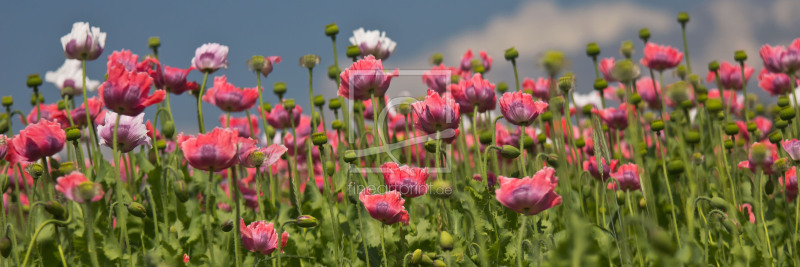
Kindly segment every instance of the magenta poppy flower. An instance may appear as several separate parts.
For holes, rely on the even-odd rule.
[[[783,140],[781,144],[783,149],[787,152],[792,160],[796,161],[800,161],[800,140],[796,139],[787,140]]]
[[[756,141],[766,138],[770,132],[772,125],[772,121],[762,116],[758,116],[752,119],[752,121],[756,126],[757,131],[760,135],[755,136]],[[751,138],[750,133],[747,129],[747,123],[740,120],[735,122],[739,128],[741,137],[747,141],[750,141]]]
[[[371,99],[373,93],[375,97],[384,97],[385,93],[388,89],[392,78],[400,75],[397,69],[390,73],[385,73],[381,59],[376,59],[371,54],[354,63],[340,74],[341,83],[338,91],[338,95],[354,101],[361,101]]]
[[[593,177],[602,181],[606,181],[610,177],[611,172],[616,172],[617,166],[619,162],[618,160],[611,160],[610,165],[602,158],[600,159],[602,163],[603,167],[603,172],[601,174],[597,165],[597,161],[595,157],[591,156],[587,160],[583,162],[583,166],[584,170],[588,171]]]
[[[101,184],[90,182],[82,173],[76,171],[58,178],[55,189],[63,194],[67,198],[78,203],[93,202],[101,200],[104,194]],[[92,189],[90,190],[82,189],[80,188],[85,186]]]
[[[500,100],[501,113],[503,114],[505,120],[515,125],[522,126],[527,126],[533,123],[539,115],[545,112],[548,106],[547,103],[540,101],[534,101],[532,95],[521,92],[512,92],[508,93],[504,93]]]
[[[441,94],[446,92],[453,78],[451,77],[459,75],[459,70],[453,67],[449,67],[442,64],[438,65],[440,66],[435,66],[429,70],[424,72],[422,77],[422,81],[426,84],[428,88],[437,92]]]
[[[147,57],[144,61],[140,62],[138,60],[139,56],[133,53],[129,50],[123,49],[120,51],[115,51],[108,57],[107,66],[108,71],[110,69],[118,64],[123,66],[128,71],[144,72],[149,74],[152,69],[153,65],[159,63],[153,58]]]
[[[100,32],[100,28],[96,27],[90,27],[89,23],[85,22],[75,22],[70,33],[60,38],[66,59],[89,60],[94,60],[98,58],[103,51],[105,44],[106,36],[106,32]]]
[[[623,130],[628,127],[628,112],[629,106],[627,103],[623,103],[617,108],[611,107],[601,110],[593,110],[593,112],[599,116],[609,127],[618,131]]]
[[[255,221],[246,226],[244,220],[240,218],[241,240],[244,247],[249,251],[265,255],[269,255],[277,249],[278,249],[278,236],[273,224],[274,223],[266,223],[266,221]],[[289,238],[289,234],[285,231],[281,236],[281,246],[280,250],[282,251],[286,244]]]
[[[229,129],[216,128],[210,133],[204,134],[200,134],[196,137],[189,137],[179,143],[185,158],[193,168],[207,171],[212,170],[217,171],[226,169],[236,163],[236,132]]]
[[[740,212],[745,213],[746,216],[747,214],[750,223],[755,223],[756,221],[755,216],[753,212],[753,208],[751,204],[749,203],[745,203],[740,205],[739,204],[738,208]],[[746,214],[745,212],[746,209]]]
[[[148,135],[148,131],[144,123],[144,113],[141,113],[135,117],[123,115],[119,115],[113,112],[108,112],[105,117],[105,125],[97,125],[97,132],[99,139],[99,144],[104,145],[113,149],[113,138],[114,124],[117,120],[117,116],[121,116],[119,120],[119,125],[117,131],[117,140],[119,152],[126,153],[141,145],[150,145],[151,138]]]
[[[522,88],[525,90],[531,90],[533,95],[534,96],[546,102],[550,100],[550,91],[549,85],[550,87],[549,79],[541,78],[541,77],[534,81],[533,79],[527,78],[523,79]]]
[[[477,73],[470,79],[463,79],[458,82],[458,84],[451,84],[450,89],[452,96],[459,105],[461,109],[468,113],[472,113],[474,111],[474,107],[478,106],[478,112],[484,112],[494,110],[496,106],[496,96],[494,92],[495,85],[486,80],[481,77],[481,74]]]
[[[401,166],[393,162],[389,162],[382,165],[381,168],[385,183],[390,191],[397,191],[404,197],[416,197],[424,195],[428,189],[427,180],[429,175],[428,172],[428,168],[418,168],[405,165]]]
[[[472,71],[472,61],[474,56],[472,51],[470,48],[463,56],[460,64],[460,68],[462,72],[468,73]],[[484,68],[484,73],[489,71],[491,68],[493,60],[484,50],[479,52],[481,63]]]
[[[628,163],[620,166],[617,172],[612,174],[612,177],[617,180],[609,184],[610,189],[615,189],[626,191],[632,191],[639,190],[641,187],[639,176],[639,170],[638,166],[632,163]]]
[[[63,149],[66,139],[66,135],[60,124],[56,122],[45,120],[28,125],[9,141],[9,149],[5,159],[11,163],[26,162],[31,162],[36,161],[44,157],[52,156]]]
[[[493,189],[497,182],[497,177],[494,173],[490,172],[487,172],[488,183],[488,187]],[[483,182],[483,179],[481,175],[479,174],[474,174],[473,176],[473,180],[481,182]]]
[[[131,116],[135,116],[141,113],[146,107],[163,101],[166,93],[162,90],[156,90],[153,95],[148,96],[151,87],[152,79],[148,74],[134,71],[127,71],[124,66],[120,64],[116,64],[109,69],[108,80],[101,85],[99,89],[99,93],[104,105],[109,109],[123,115]]]
[[[103,109],[103,104],[101,100],[97,97],[88,98],[88,103],[90,115],[90,118],[94,124],[101,124],[103,121],[105,113]],[[86,124],[86,103],[82,103],[79,107],[74,109],[70,111],[70,115],[74,124],[82,129]]]
[[[794,166],[784,173],[784,177],[781,181],[785,188],[786,197],[788,202],[793,202],[795,198],[796,198],[798,194],[797,171],[797,167]]]
[[[647,77],[639,79],[636,83],[636,87],[637,93],[641,96],[642,100],[646,102],[650,108],[657,109],[661,109],[661,99],[658,97],[661,97],[661,87],[659,83],[655,83],[655,90],[654,85],[652,78]]]
[[[240,137],[238,144],[239,146],[237,155],[239,163],[243,166],[249,168],[253,168],[257,166],[266,167],[270,166],[279,160],[284,153],[289,149],[285,146],[280,144],[273,144],[265,148],[259,148],[256,146],[257,142],[255,140],[247,138],[247,139]],[[251,159],[250,156],[254,151],[259,151],[264,154],[264,159],[260,162],[256,162]]]
[[[351,45],[358,46],[362,56],[366,57],[371,55],[379,59],[384,60],[392,54],[396,48],[396,43],[386,36],[386,33],[379,30],[375,30],[365,31],[363,27],[353,31],[353,36],[349,38]]]
[[[44,104],[40,103],[39,108],[33,107],[30,112],[26,117],[26,121],[30,124],[31,123],[38,123],[37,116],[39,110],[41,113],[41,119],[46,120],[58,122],[62,124],[69,124],[63,111],[58,109],[58,104]],[[69,127],[69,125],[63,126],[64,128]]]
[[[251,115],[249,118],[245,117],[231,117],[229,122],[226,115],[220,115],[219,121],[221,126],[228,126],[225,128],[230,128],[238,131],[239,137],[247,138],[256,137],[260,132],[258,124],[258,117]],[[253,132],[255,136],[251,136],[251,128]]]
[[[433,134],[448,129],[457,129],[460,121],[460,109],[453,99],[448,97],[442,97],[433,90],[428,90],[425,100],[413,103],[412,107],[417,117],[416,126],[420,129],[429,134]]]
[[[555,189],[558,183],[558,177],[555,176],[555,169],[549,167],[545,167],[538,171],[531,177],[524,177],[520,179],[512,178],[501,176],[498,177],[500,188],[495,190],[497,200],[506,207],[516,212],[528,215],[535,215],[554,206],[561,204],[562,200],[561,196],[556,193]]]
[[[762,89],[768,93],[773,96],[777,96],[784,95],[791,92],[797,86],[792,86],[790,77],[786,74],[782,73],[775,73],[769,72],[765,69],[762,69],[761,73],[758,75],[759,85]]]
[[[722,62],[718,71],[720,74],[720,81],[724,89],[731,89],[742,90],[742,70],[740,65],[736,64],[732,64],[728,62]],[[745,82],[749,80],[754,71],[754,69],[750,67],[745,64]],[[716,76],[715,72],[709,70],[707,77],[707,82],[713,82],[716,80]]]
[[[211,88],[203,95],[202,100],[212,104],[227,112],[240,112],[252,108],[258,98],[259,93],[257,88],[238,88],[227,82],[227,78],[224,74],[223,76],[214,77],[214,86]]]
[[[365,208],[372,217],[387,225],[389,225],[400,222],[408,226],[409,219],[409,215],[404,206],[403,207],[405,201],[401,196],[400,192],[394,191],[389,191],[382,195],[376,194],[371,194],[371,190],[368,188],[364,188],[359,194],[359,200],[363,203]]]
[[[644,52],[644,56],[641,60],[641,64],[655,70],[660,71],[673,68],[680,64],[683,58],[683,53],[670,46],[664,46],[658,45],[652,42],[648,42],[645,47]]]
[[[300,121],[302,112],[302,107],[296,104],[291,113],[291,118],[289,113],[282,104],[278,104],[271,109],[269,113],[264,114],[268,123],[276,129],[284,129],[292,127],[292,123],[296,127],[300,125]]]
[[[760,55],[763,61],[765,69],[773,73],[791,73],[799,69],[800,69],[800,37],[791,43],[788,48],[783,46],[777,46],[773,47],[767,44],[763,45],[760,50]]]
[[[184,92],[198,90],[200,86],[195,82],[191,82],[187,81],[187,75],[195,68],[191,67],[187,69],[176,68],[164,65],[159,65],[154,69],[149,69],[149,74],[153,77],[153,81],[157,88],[163,89],[168,92],[176,95],[180,95]]]
[[[607,82],[614,82],[618,81],[614,78],[612,71],[615,65],[615,59],[613,58],[604,58],[603,60],[602,58],[598,64],[598,67],[604,78]]]
[[[193,68],[206,73],[212,73],[222,68],[227,68],[228,64],[228,47],[217,43],[206,43],[196,49],[195,54],[190,64]]]

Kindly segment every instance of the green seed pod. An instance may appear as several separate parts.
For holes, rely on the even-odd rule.
[[[160,39],[158,36],[153,36],[148,38],[148,47],[152,49],[156,49],[160,47],[161,44]]]
[[[228,219],[220,226],[220,229],[224,232],[230,232],[234,227],[234,223],[232,220]]]
[[[440,246],[442,250],[448,251],[453,249],[454,242],[454,238],[446,231],[442,231],[441,233],[440,231],[439,242]]]
[[[173,121],[169,120],[168,120],[162,125],[161,134],[163,134],[166,138],[170,139],[174,136],[175,132],[175,125]]]
[[[13,244],[10,239],[7,236],[3,236],[0,240],[0,253],[4,258],[8,258],[10,255],[13,247],[12,244]]]
[[[538,143],[545,143],[547,138],[546,134],[542,133],[540,134],[538,134],[537,137]]]
[[[58,202],[54,200],[49,200],[51,201],[46,202],[45,207],[44,205],[45,210],[59,220],[62,220],[67,218],[67,212],[63,205],[62,205]]]
[[[492,137],[493,139],[492,132],[488,131],[481,131],[479,135],[479,140],[482,145],[490,145],[492,142]]]
[[[711,99],[707,99],[705,104],[708,111],[712,113],[716,113],[722,111],[723,109],[723,104],[721,100],[717,98],[713,98]]]
[[[623,191],[619,190],[617,190],[615,195],[616,197],[616,199],[620,206],[625,204],[625,194]]]
[[[361,52],[359,47],[354,45],[350,46],[348,46],[346,50],[346,55],[347,57],[355,59],[357,57],[361,55]]]
[[[286,99],[283,101],[283,105],[286,110],[291,113],[293,110],[295,106],[295,102],[294,99]]]
[[[183,180],[178,180],[174,182],[173,183],[174,192],[178,200],[183,203],[187,201],[190,197],[190,193],[188,188],[186,184]]]
[[[682,24],[680,25],[685,25],[689,20],[689,14],[686,12],[679,12],[677,16],[677,21]]]
[[[437,144],[436,140],[429,140],[424,144],[426,151],[428,151],[430,153],[434,153],[436,152],[436,148]]]
[[[356,154],[353,150],[346,150],[343,156],[344,161],[348,163],[352,163],[357,159],[357,155]]]
[[[775,127],[782,130],[783,129],[784,129],[788,126],[788,122],[784,120],[778,119],[775,123]]]
[[[79,197],[85,202],[90,202],[95,196],[98,191],[97,192],[97,187],[98,185],[89,181],[87,181],[78,185],[78,197]]]
[[[515,47],[511,47],[511,48],[506,49],[504,55],[505,59],[510,61],[515,59],[518,58],[519,54],[519,53]]]
[[[714,61],[709,62],[708,67],[709,71],[714,72],[718,71],[720,67],[720,65],[718,61],[714,60]]]
[[[684,80],[686,79],[687,71],[686,66],[683,64],[676,66],[675,74],[681,79]]]
[[[686,132],[685,138],[687,143],[693,145],[699,143],[701,137],[698,131],[691,130],[691,131]]]
[[[649,28],[641,28],[639,31],[639,37],[642,41],[647,42],[649,39],[651,35]]]
[[[777,105],[782,108],[789,106],[791,104],[791,100],[786,96],[781,96],[778,98]]]
[[[0,119],[0,134],[4,134],[8,132],[9,128],[9,123],[7,119]]]
[[[13,100],[12,96],[3,96],[2,99],[2,105],[7,108],[13,105]]]
[[[147,212],[145,208],[142,204],[135,202],[131,202],[127,204],[127,208],[129,212],[133,215],[138,217],[143,218],[147,216]]]
[[[607,81],[601,78],[597,78],[594,82],[593,84],[593,88],[596,90],[601,91],[607,88],[608,86],[608,85]]]
[[[329,101],[329,109],[335,111],[341,108],[341,100],[340,102],[339,98],[331,98]]]
[[[276,135],[276,131],[275,128],[270,125],[271,126],[267,126],[267,130],[266,134],[271,140]]]
[[[339,33],[339,29],[337,24],[336,23],[332,23],[325,26],[325,35],[330,37],[334,37]]]
[[[443,60],[443,55],[440,53],[436,53],[432,54],[429,60],[432,65],[436,65],[437,66],[441,64]]]
[[[65,163],[61,163],[58,169],[58,170],[60,173],[65,175],[70,173],[74,171],[75,169],[74,163],[72,162],[63,162]]]
[[[43,83],[41,78],[39,74],[31,74],[27,76],[27,80],[26,83],[29,88],[32,88],[40,86]]]
[[[454,190],[450,182],[443,179],[436,179],[431,185],[428,192],[432,197],[445,199],[449,198],[452,194]]]
[[[795,118],[795,110],[790,107],[785,107],[780,111],[779,115],[781,119],[786,121],[790,121]]]
[[[748,132],[753,132],[757,130],[757,125],[753,122],[747,122],[746,127]]]
[[[660,131],[664,129],[664,125],[663,121],[659,120],[655,120],[650,123],[651,129],[652,131],[656,132]]]
[[[334,175],[336,170],[335,165],[333,162],[329,161],[328,160],[325,164],[325,170],[328,176],[332,176]]]
[[[733,140],[728,139],[723,142],[724,143],[724,147],[729,150],[733,148],[734,146]]]
[[[561,51],[550,50],[545,52],[541,59],[540,65],[545,69],[549,76],[555,76],[566,66],[568,61],[566,57]]]
[[[780,143],[783,138],[781,131],[777,130],[775,131],[774,131],[768,136],[769,140],[772,144],[776,144]]]
[[[747,55],[745,51],[743,50],[737,50],[736,52],[735,50],[734,57],[735,61],[740,62],[746,61],[747,59]]]
[[[521,153],[518,148],[508,145],[503,145],[501,150],[501,154],[504,158],[509,159],[514,159],[518,157]]]
[[[592,43],[588,43],[586,47],[586,52],[587,56],[594,58],[598,56],[601,51],[600,50],[599,46],[594,42],[590,42]]]
[[[732,136],[738,134],[740,130],[739,129],[738,125],[735,123],[732,122],[727,124],[726,125],[724,129],[724,130],[727,135]]]
[[[726,213],[729,205],[729,202],[721,197],[715,196],[716,197],[712,197],[709,203],[709,204],[713,209],[717,209]]]
[[[575,146],[579,148],[583,148],[586,144],[586,143],[583,137],[580,138],[575,141]]]
[[[315,217],[308,215],[302,215],[296,218],[296,225],[303,228],[312,228],[317,226],[318,225],[318,221]]]
[[[321,60],[321,58],[317,55],[312,54],[308,54],[301,57],[300,56],[299,62],[300,66],[306,68],[311,69],[315,67]]]
[[[547,111],[542,114],[541,115],[542,120],[546,122],[548,122],[552,120],[553,116],[552,112],[548,111]]]
[[[671,160],[667,165],[667,170],[669,174],[674,175],[678,175],[684,172],[685,167],[683,162],[679,160]]]
[[[326,101],[325,100],[324,96],[320,95],[315,95],[314,98],[313,102],[315,106],[320,107],[320,108],[324,106]]]
[[[30,164],[26,169],[29,175],[30,174],[34,179],[39,179],[37,178],[44,174],[44,169],[42,165],[38,163],[32,163],[34,164]]]
[[[630,58],[635,49],[632,41],[623,41],[620,48],[620,53],[626,58]]]
[[[764,106],[762,106],[764,105],[759,103],[755,106],[755,110],[756,114],[761,115],[763,115],[765,110]]]
[[[331,124],[332,128],[335,130],[342,130],[343,128],[343,123],[339,120],[334,120]]]
[[[69,141],[75,141],[81,138],[81,132],[78,128],[73,126],[66,129],[65,128],[66,140]]]
[[[287,90],[287,86],[285,82],[275,82],[273,85],[273,92],[280,97],[284,94],[285,94]]]
[[[629,103],[635,106],[637,106],[641,103],[642,99],[640,95],[637,93],[633,93],[630,98],[630,99]]]
[[[508,84],[505,82],[501,82],[497,84],[495,88],[496,89],[498,93],[505,93],[508,89]]]

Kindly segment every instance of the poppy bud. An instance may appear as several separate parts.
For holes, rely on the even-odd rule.
[[[330,161],[327,161],[325,165],[325,170],[328,176],[333,176],[335,173],[336,168],[334,163]]]
[[[62,220],[66,218],[67,216],[67,212],[63,205],[62,205],[58,202],[54,200],[51,200],[46,203],[44,207],[46,211],[52,215],[57,219]]]
[[[625,193],[623,191],[619,190],[617,190],[615,195],[616,199],[620,206],[625,204]]]
[[[436,140],[429,140],[424,144],[426,151],[430,152],[431,153],[435,153],[436,151],[436,147],[437,143]]]
[[[422,255],[422,260],[421,260],[424,265],[432,265],[433,263],[433,261],[429,255],[425,254]]]
[[[790,99],[786,96],[781,96],[778,98],[777,105],[782,108],[788,106],[791,104]]]
[[[155,145],[156,149],[160,150],[164,150],[165,149],[167,145],[165,140],[160,139],[156,141],[155,140]]]
[[[546,134],[542,133],[537,135],[537,139],[539,143],[545,143],[547,138]]]
[[[0,253],[4,258],[8,258],[10,256],[12,249],[12,243],[10,239],[6,236],[5,236],[0,239]]]
[[[788,121],[792,120],[795,116],[795,110],[790,107],[785,107],[780,111],[779,115],[782,120]]]
[[[709,203],[710,205],[713,209],[717,209],[726,213],[729,205],[729,202],[724,199],[720,197],[714,196],[716,197],[712,197]]]
[[[61,100],[60,99],[57,103],[57,108],[58,110],[62,110],[62,112],[65,108],[66,110],[66,105],[65,101]]]
[[[635,106],[637,106],[642,100],[641,96],[637,93],[633,93],[630,98],[630,103]]]
[[[481,74],[485,73],[485,68],[481,60],[475,59],[471,61],[472,70],[476,73],[481,73]]]
[[[299,62],[300,66],[306,68],[311,69],[315,67],[320,62],[321,58],[317,55],[312,54],[308,54],[301,57],[300,56]]]
[[[355,59],[357,57],[361,55],[361,52],[359,47],[354,45],[350,46],[348,46],[346,50],[346,55],[347,57]]]
[[[450,197],[453,192],[453,188],[449,181],[442,179],[436,179],[431,185],[428,193],[432,196],[437,198],[441,198],[445,199]]]
[[[639,37],[642,41],[647,42],[651,36],[649,28],[641,28],[639,31]]]
[[[492,133],[489,131],[481,131],[479,135],[479,140],[481,144],[486,145],[490,145],[492,141]]]
[[[291,113],[295,106],[295,102],[294,99],[285,99],[283,102],[284,108],[290,113]]]
[[[607,81],[601,78],[599,78],[594,81],[593,88],[596,90],[601,91],[608,87],[608,85]]]
[[[443,55],[440,53],[435,53],[430,57],[430,61],[432,65],[437,65],[437,66],[441,64],[443,60]]]
[[[632,42],[630,41],[623,41],[620,48],[620,53],[625,57],[629,59],[634,51],[634,47]]]
[[[577,139],[575,142],[575,146],[579,148],[583,148],[585,145],[586,144],[584,138],[580,137],[582,138]]]
[[[765,184],[764,189],[764,190],[767,195],[771,195],[773,193],[774,189],[774,183],[772,179],[768,179]],[[785,166],[785,161],[783,165]]]
[[[724,129],[724,130],[727,135],[732,136],[738,134],[740,130],[737,124],[733,122],[731,122],[727,124],[726,125]]]
[[[526,149],[532,148],[535,144],[534,140],[530,137],[527,135],[525,135],[521,138],[523,138],[523,147]]]
[[[722,111],[723,107],[723,104],[721,100],[716,98],[711,98],[713,99],[708,99],[705,104],[706,107],[708,111],[712,113],[716,113]]]
[[[287,91],[286,83],[284,82],[275,82],[273,86],[273,92],[280,97],[281,96]]]
[[[720,67],[720,65],[718,61],[714,60],[714,61],[709,62],[708,67],[709,71],[714,72],[718,71]]]
[[[506,82],[501,82],[497,84],[495,89],[496,89],[498,93],[504,93],[508,90],[508,86]]]
[[[314,96],[313,102],[315,106],[320,107],[320,108],[324,106],[326,101],[325,100],[324,96],[320,95],[315,95],[317,96]]]
[[[731,219],[727,218],[722,221],[722,223],[723,227],[731,234],[737,236],[741,234],[741,228],[738,224],[734,223]]]
[[[65,163],[61,163],[58,169],[58,171],[62,174],[68,174],[75,170],[74,163],[72,162],[63,162]]]
[[[439,242],[440,246],[442,250],[448,251],[453,249],[453,245],[454,241],[453,237],[446,231],[442,231],[441,233],[440,231]]]
[[[594,58],[596,58],[598,54],[599,56],[600,50],[599,46],[594,42],[590,42],[592,43],[588,43],[586,47],[586,52],[587,56]]]
[[[676,249],[673,243],[669,234],[665,231],[659,227],[653,227],[647,231],[647,239],[651,246],[652,246],[659,251],[666,254],[671,255],[675,252]]]
[[[788,122],[784,120],[778,118],[775,123],[775,127],[782,130],[783,129],[784,129],[788,126]]]
[[[435,267],[445,267],[447,266],[445,262],[441,260],[437,259],[438,260],[434,260],[432,264]]]
[[[337,24],[336,23],[332,23],[325,26],[325,35],[330,37],[334,37],[339,33],[339,29]]]
[[[12,96],[3,96],[2,99],[2,105],[7,108],[13,105],[13,100]]]
[[[559,164],[558,155],[554,154],[548,154],[546,158],[547,164],[552,167],[557,168]]]
[[[148,38],[148,47],[155,50],[155,49],[159,48],[161,44],[160,39],[158,36],[153,36]]]
[[[733,148],[734,146],[734,144],[732,140],[728,139],[724,141],[724,147],[729,150]]]
[[[518,148],[508,145],[503,145],[501,151],[501,155],[505,158],[510,159],[514,159],[518,157],[521,153]]]
[[[644,198],[640,198],[638,203],[639,203],[640,210],[641,209],[645,209],[646,207],[646,200]]]
[[[564,54],[559,51],[551,50],[545,52],[542,58],[541,64],[545,69],[550,76],[556,76],[565,66],[567,64],[567,60]]]
[[[41,78],[39,74],[31,74],[27,76],[27,80],[26,82],[28,87],[31,88],[37,87],[41,85],[43,83]]]
[[[147,212],[144,206],[139,203],[135,202],[131,202],[127,204],[127,208],[129,212],[133,215],[138,217],[143,218],[147,216]]]
[[[742,62],[746,60],[747,60],[747,55],[745,51],[743,50],[737,50],[736,52],[735,50],[734,59],[738,62]]]
[[[416,249],[412,254],[411,263],[414,264],[420,264],[423,254],[421,249]]]
[[[686,78],[687,72],[686,66],[682,64],[677,66],[675,72],[678,77],[683,80],[687,79]]]
[[[298,217],[297,216],[296,223],[299,227],[306,228],[310,228],[315,227],[319,224],[316,218],[312,216],[308,215],[302,215]]]
[[[542,121],[548,122],[552,120],[553,116],[552,112],[548,111],[547,111],[541,114]]]
[[[229,219],[225,221],[220,227],[223,232],[229,232],[234,228],[234,224],[232,220]]]
[[[510,60],[508,61],[515,60],[517,57],[518,59],[519,54],[518,50],[514,47],[513,47],[506,49],[504,55],[506,60]]]
[[[173,183],[174,192],[177,198],[181,203],[185,202],[189,199],[190,193],[185,182],[182,180],[178,180]]]
[[[687,143],[690,144],[695,144],[699,143],[701,137],[700,136],[699,132],[692,130],[687,132],[686,133],[685,138]]]
[[[78,128],[73,126],[66,129],[65,128],[66,140],[69,141],[75,141],[81,138],[81,132]]]
[[[346,150],[343,156],[345,162],[349,163],[353,163],[357,158],[357,157],[356,153],[352,150]]]
[[[689,20],[689,14],[686,12],[679,12],[677,16],[677,21],[682,24],[680,25],[685,25]]]
[[[664,129],[664,125],[663,121],[659,119],[660,120],[655,120],[650,123],[651,129],[652,131],[656,132],[660,131]]]
[[[674,175],[678,175],[682,173],[683,173],[684,169],[685,169],[684,164],[682,161],[678,160],[671,160],[667,165],[667,170],[669,174]]]
[[[333,122],[332,120],[331,127],[335,130],[342,130],[343,124],[340,120],[334,120]]]
[[[328,78],[335,81],[341,72],[341,70],[338,66],[334,65],[330,65],[328,68]]]
[[[340,98],[331,98],[329,101],[329,109],[333,110],[334,111],[339,110],[337,109],[341,108],[341,101],[338,99]]]
[[[26,169],[28,173],[29,174],[35,179],[36,179],[42,175],[43,173],[44,175],[44,169],[42,165],[38,163],[32,163],[34,164],[30,164]]]

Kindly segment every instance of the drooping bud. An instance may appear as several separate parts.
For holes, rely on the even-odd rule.
[[[167,138],[169,139],[173,138],[173,137],[175,133],[175,125],[173,121],[172,120],[168,120],[162,125],[161,134],[163,135]]]
[[[490,145],[492,142],[492,133],[489,131],[481,131],[479,134],[479,140],[482,145]]]
[[[58,202],[54,200],[47,201],[44,207],[46,211],[52,215],[57,219],[62,220],[66,218],[67,218],[67,212],[63,205],[62,205]]]
[[[13,244],[9,238],[10,237],[4,236],[0,239],[0,253],[4,258],[8,258],[10,255],[13,247],[12,244]]]
[[[339,29],[337,24],[336,23],[332,23],[325,26],[325,35],[330,37],[334,37],[339,33]]]
[[[504,55],[506,60],[510,60],[508,61],[515,60],[517,57],[518,59],[519,54],[518,50],[514,47],[512,47],[505,50],[505,54]]]
[[[138,217],[143,218],[147,216],[147,212],[144,206],[141,204],[137,202],[131,202],[127,204],[127,208],[129,212],[133,215]]]
[[[421,263],[422,256],[423,254],[421,249],[416,249],[412,254],[411,263],[417,265]]]
[[[501,150],[501,155],[505,158],[510,159],[514,159],[518,157],[521,153],[518,148],[508,145],[503,145],[502,149]]]
[[[437,267],[445,267],[447,266],[445,262],[439,259],[437,259],[433,261],[432,266]]]
[[[454,238],[447,231],[443,231],[441,232],[440,233],[439,240],[440,248],[443,250],[448,251],[453,249]]]
[[[178,180],[174,182],[173,183],[174,192],[177,198],[181,203],[185,202],[189,199],[190,195],[190,194],[189,190],[186,184],[183,180]]]
[[[234,227],[234,223],[232,220],[228,219],[220,226],[220,229],[224,232],[230,232]]]
[[[318,222],[316,218],[312,216],[308,215],[302,215],[296,218],[296,225],[303,228],[312,228],[317,226]]]
[[[336,169],[335,164],[331,161],[327,161],[325,164],[325,170],[327,174],[327,175],[332,177],[335,173]]]

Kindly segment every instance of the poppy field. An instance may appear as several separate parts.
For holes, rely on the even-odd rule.
[[[31,103],[3,95],[0,119],[0,257],[0,266],[671,266],[800,266],[800,203],[796,174],[800,161],[800,129],[797,91],[800,75],[800,37],[787,44],[763,44],[756,55],[740,49],[712,62],[692,62],[685,32],[691,17],[682,11],[673,26],[682,30],[682,48],[652,43],[650,29],[641,28],[638,40],[622,40],[618,51],[602,51],[596,43],[586,43],[586,57],[569,59],[559,50],[542,51],[536,62],[522,61],[512,43],[506,51],[466,51],[460,60],[432,54],[426,69],[412,79],[426,93],[408,98],[396,82],[410,72],[393,67],[392,55],[398,44],[386,32],[361,28],[340,31],[338,24],[320,25],[318,34],[326,36],[327,55],[230,57],[224,40],[202,44],[181,64],[167,65],[159,59],[160,37],[152,37],[146,42],[152,54],[138,55],[129,50],[105,51],[107,33],[89,22],[76,22],[60,39],[66,61],[59,69],[26,77]],[[287,86],[272,70],[284,68],[308,75],[308,98],[286,98],[287,90],[306,90],[306,84]],[[252,73],[252,82],[233,85],[226,75],[229,64],[245,64]],[[484,76],[501,63],[514,67],[508,81],[491,81]],[[197,115],[189,130],[178,127],[172,111]],[[94,81],[86,75],[87,65],[106,65],[106,78]],[[60,99],[43,99],[40,89],[50,83],[60,90]],[[591,64],[594,76],[577,77],[571,67]],[[519,73],[518,64],[537,65],[541,73]],[[170,98],[191,99],[191,107],[170,104]],[[224,115],[207,120],[202,110],[220,110]],[[321,57],[333,58],[334,65],[321,66]],[[192,72],[203,77],[195,81],[187,78]],[[328,77],[321,86],[313,77]]]

